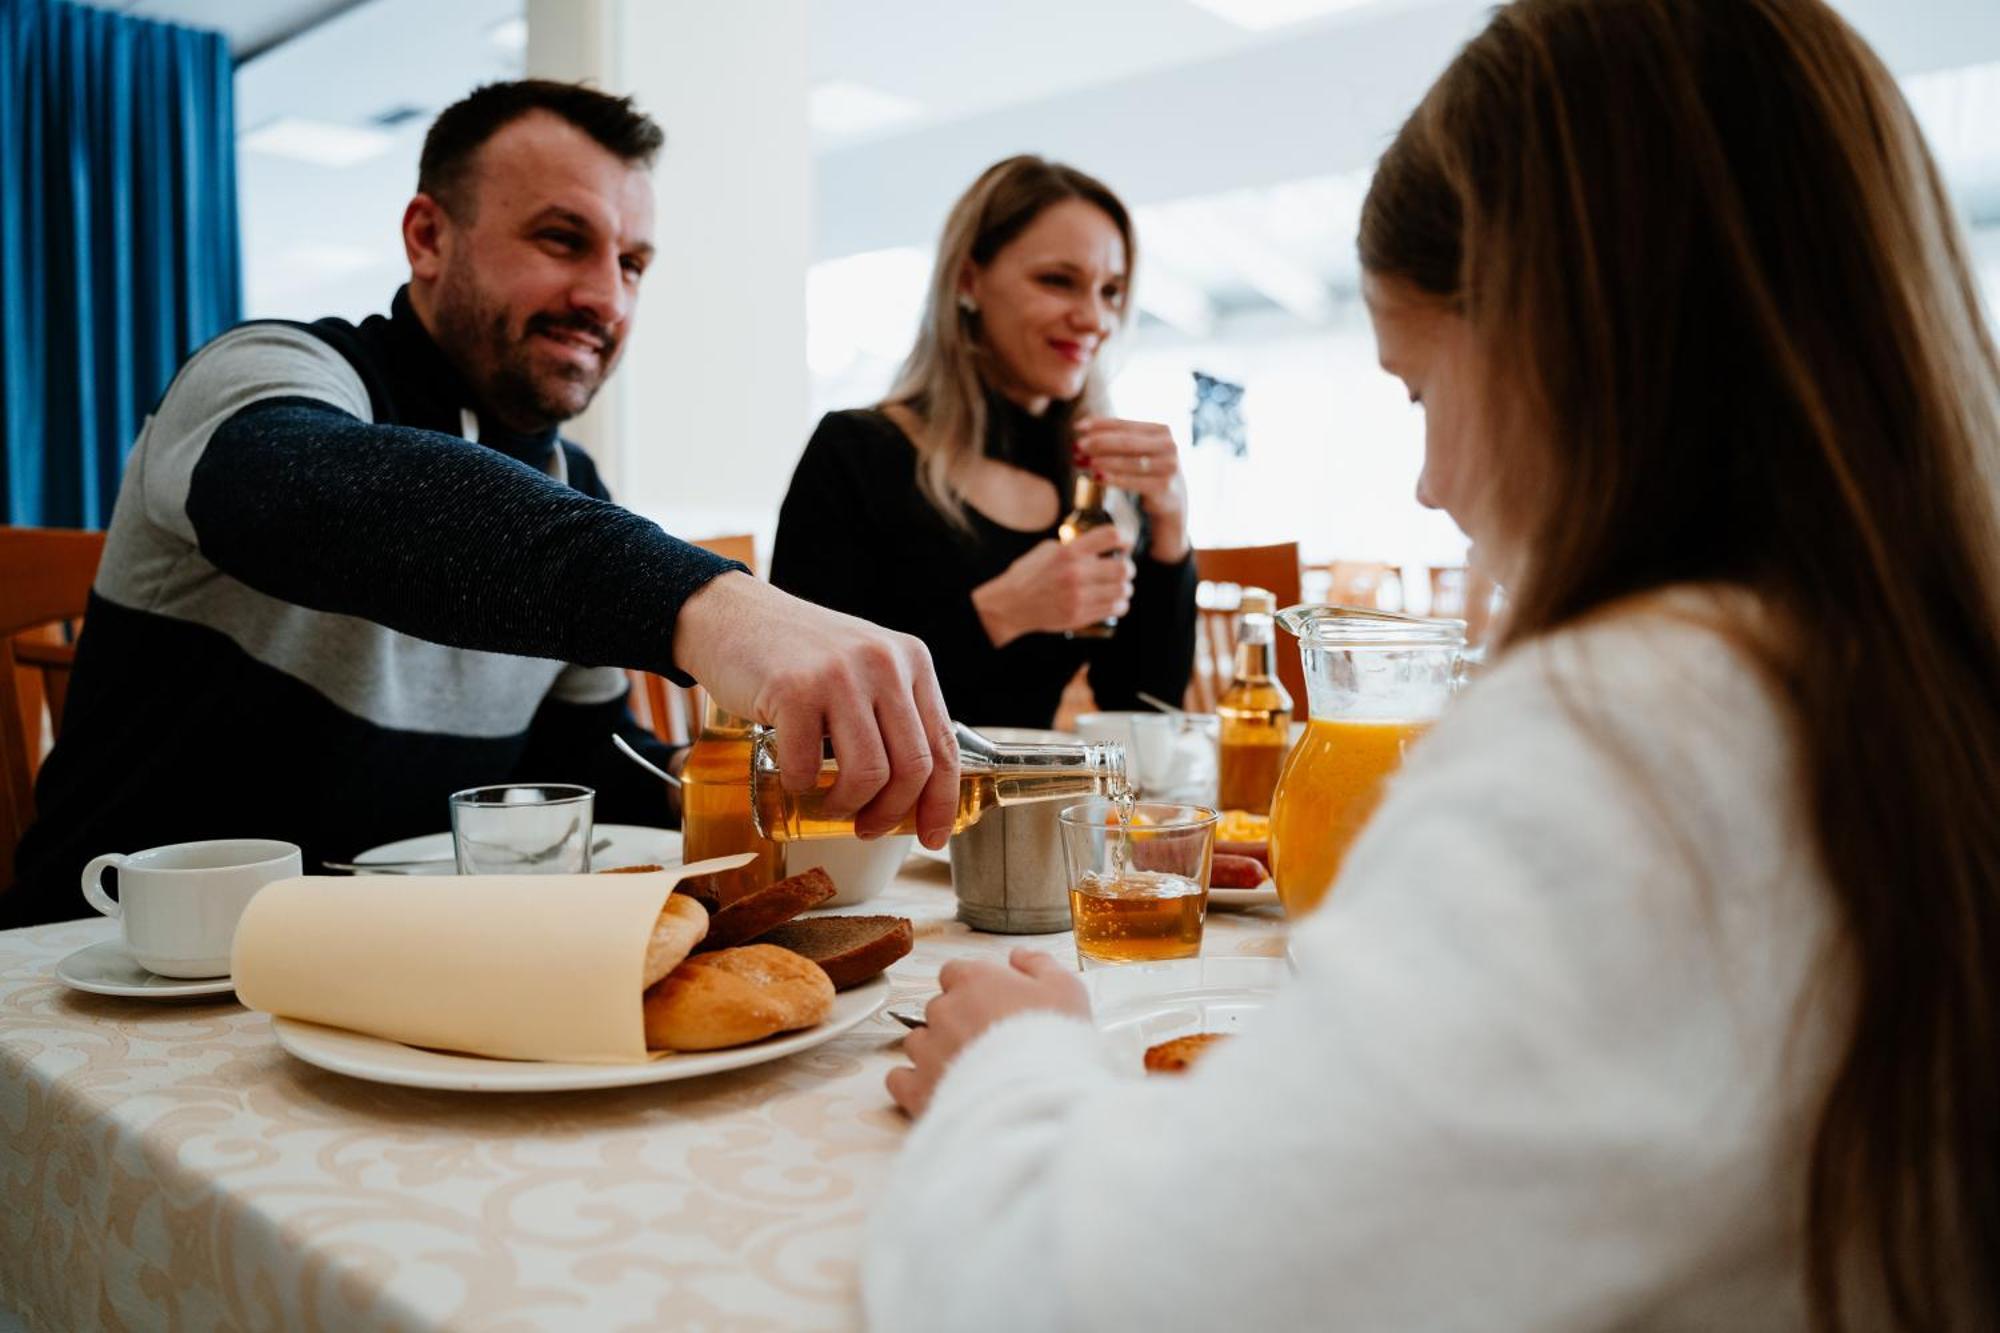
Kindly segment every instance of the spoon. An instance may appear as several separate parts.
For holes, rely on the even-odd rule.
[[[611,740],[618,750],[635,763],[653,775],[663,780],[676,789],[682,788],[681,780],[638,753],[622,736],[613,732]]]
[[[1187,716],[1184,710],[1144,691],[1137,691],[1137,698],[1142,702],[1170,716],[1179,717]]]

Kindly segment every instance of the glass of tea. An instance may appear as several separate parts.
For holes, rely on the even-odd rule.
[[[1064,808],[1059,818],[1069,880],[1071,913],[1080,967],[1193,958],[1200,953],[1218,814],[1210,807],[1100,799]]]

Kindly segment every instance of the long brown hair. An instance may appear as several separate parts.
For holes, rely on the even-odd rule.
[[[1137,259],[1134,230],[1127,208],[1106,185],[1078,169],[1031,155],[1017,155],[990,166],[952,207],[940,238],[918,337],[884,404],[908,408],[924,421],[923,437],[915,440],[921,459],[918,476],[921,489],[939,511],[952,521],[963,522],[963,504],[955,485],[957,470],[984,447],[987,426],[986,387],[993,378],[987,363],[990,353],[980,335],[978,312],[965,309],[959,301],[960,280],[968,262],[984,266],[1050,207],[1070,199],[1080,199],[1104,211],[1119,231],[1126,256],[1125,297],[1117,328],[1129,324]],[[1066,418],[1078,410],[1101,412],[1107,407],[1100,351],[1076,400],[1051,405],[1049,410]]]
[[[2000,1322],[2000,575],[2000,367],[1939,176],[1893,79],[1860,39],[1819,0],[1518,0],[1460,53],[1383,156],[1361,220],[1360,256],[1370,273],[1404,279],[1465,314],[1496,387],[1496,502],[1524,525],[1526,562],[1513,596],[1510,642],[1550,632],[1620,598],[1694,580],[1753,589],[1779,630],[1743,636],[1791,714],[1802,802],[1845,937],[1832,971],[1854,1014],[1813,1131],[1802,1215],[1809,1305],[1820,1328],[1846,1328],[1862,1289],[1909,1329]],[[1841,1260],[1860,1256],[1876,1269],[1863,1289]]]

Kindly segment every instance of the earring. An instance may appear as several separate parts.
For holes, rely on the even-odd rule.
[[[968,293],[961,292],[958,296],[957,303],[960,310],[967,315],[977,314],[978,306],[973,297]]]

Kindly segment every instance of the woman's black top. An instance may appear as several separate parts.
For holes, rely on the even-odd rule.
[[[917,477],[919,454],[910,439],[880,410],[853,410],[827,414],[806,446],[782,508],[771,570],[773,584],[803,598],[918,637],[927,644],[951,715],[972,725],[1050,726],[1067,683],[1084,663],[1099,708],[1141,708],[1139,690],[1178,703],[1192,671],[1196,623],[1193,557],[1168,565],[1147,556],[1144,533],[1134,554],[1137,571],[1131,608],[1109,639],[1069,638],[1060,633],[1028,633],[996,649],[973,606],[970,594],[1042,541],[1056,536],[1056,525],[1030,532],[1001,525],[968,505],[969,532],[950,523],[921,492]],[[1072,484],[1067,436],[1062,426],[1036,418],[998,397],[990,399],[988,454],[1049,479],[1066,505]]]

